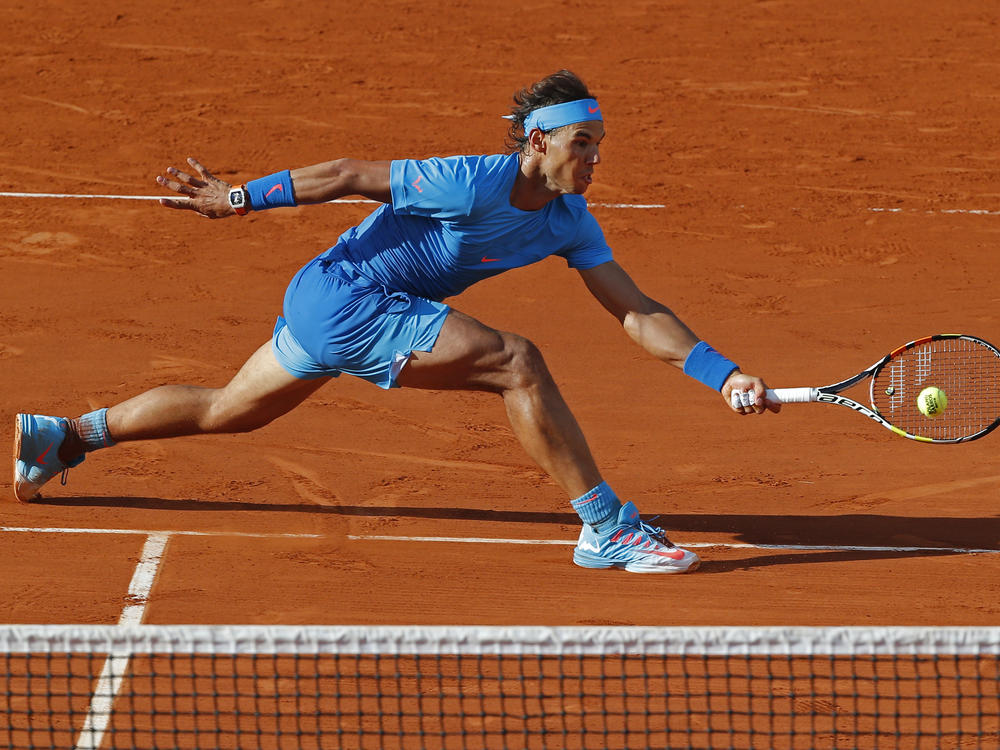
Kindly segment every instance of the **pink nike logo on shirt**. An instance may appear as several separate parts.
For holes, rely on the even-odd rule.
[[[488,258],[487,256],[483,256],[481,260],[482,263],[496,262],[500,260],[499,258]]]
[[[420,193],[422,193],[422,189],[419,184],[422,178],[422,174],[421,176],[419,176],[411,183],[416,190]]]

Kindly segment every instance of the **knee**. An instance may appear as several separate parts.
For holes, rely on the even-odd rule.
[[[551,378],[543,357],[537,346],[526,338],[513,334],[504,334],[500,334],[503,340],[505,359],[505,371],[507,375],[508,387],[514,389],[535,387],[541,384],[549,382]]]

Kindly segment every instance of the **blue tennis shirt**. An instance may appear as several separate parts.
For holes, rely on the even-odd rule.
[[[342,257],[363,275],[394,291],[405,292],[438,301],[455,295],[482,279],[556,255],[563,257],[571,268],[588,269],[611,260],[613,255],[595,218],[590,213],[583,195],[562,195],[536,211],[523,211],[510,205],[510,194],[519,170],[519,155],[456,156],[421,160],[396,160],[390,164],[391,203],[380,206],[360,224],[346,231],[325,255]]]

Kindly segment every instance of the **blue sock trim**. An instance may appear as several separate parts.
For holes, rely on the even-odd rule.
[[[571,505],[583,522],[596,528],[609,520],[616,520],[621,504],[620,500],[606,482],[602,482],[594,488],[578,498],[571,501]]]
[[[296,205],[289,169],[280,172],[248,182],[245,187],[249,196],[252,210],[261,210],[278,207],[290,207]]]
[[[720,354],[704,341],[699,341],[689,354],[684,363],[683,372],[688,375],[717,391],[720,391],[731,373],[739,368],[736,364]]]
[[[85,414],[79,418],[78,422],[81,438],[86,452],[115,445],[115,441],[109,436],[106,418],[107,407]]]

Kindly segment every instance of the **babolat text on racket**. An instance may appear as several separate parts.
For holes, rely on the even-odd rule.
[[[766,396],[771,402],[790,403],[821,402],[845,406],[875,421],[899,435],[921,442],[951,444],[971,441],[983,437],[1000,425],[1000,350],[981,338],[962,334],[938,334],[915,340],[896,349],[865,370],[843,381],[823,387],[783,388],[768,390]],[[869,378],[870,407],[840,394]]]

